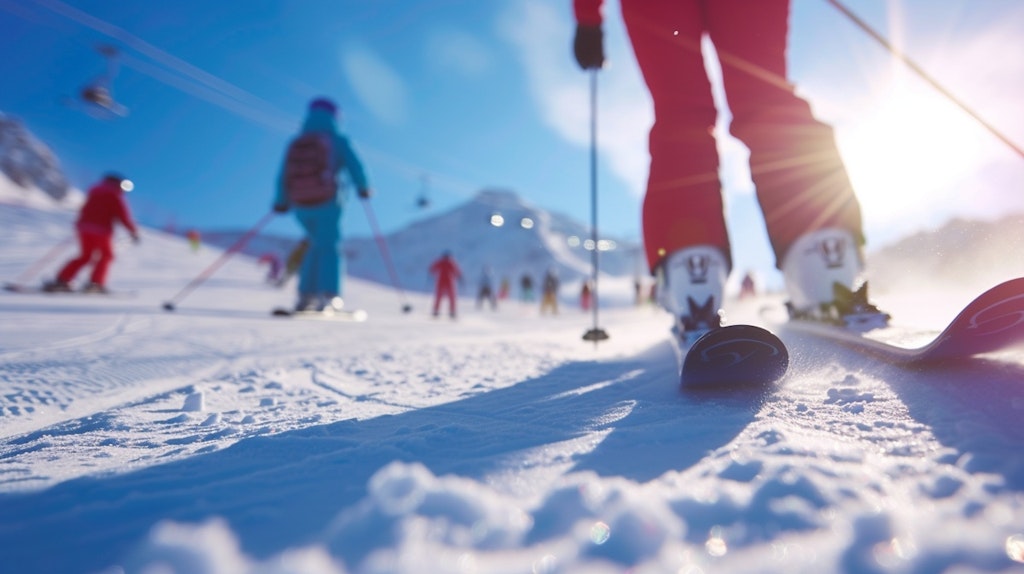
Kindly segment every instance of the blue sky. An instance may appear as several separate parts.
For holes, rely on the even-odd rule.
[[[362,157],[376,193],[372,206],[384,232],[465,201],[483,187],[510,188],[541,207],[589,220],[588,79],[571,58],[571,0],[252,0],[229,2],[186,0],[165,3],[70,0],[0,0],[0,111],[19,118],[57,153],[74,185],[85,188],[103,171],[118,169],[137,181],[131,202],[141,222],[156,226],[245,229],[267,213],[283,148],[311,97],[328,94],[342,105],[343,128]],[[1024,210],[1024,161],[915,76],[824,0],[794,0],[790,48],[791,78],[822,118],[836,126],[840,147],[865,209],[869,241],[877,245],[956,216],[988,217]],[[903,49],[935,78],[1020,145],[1024,145],[1024,38],[1024,5],[1016,0],[846,0],[847,5]],[[650,104],[618,15],[617,1],[609,0],[607,30],[610,66],[599,75],[600,228],[621,238],[639,239],[639,204],[646,176],[646,134],[651,121]],[[768,268],[772,264],[753,197],[742,144],[723,136],[720,143],[737,267]],[[64,101],[105,69],[94,47],[99,43],[115,44],[122,53],[113,93],[131,112],[124,119],[98,120]],[[354,202],[345,217],[346,234],[369,235],[366,215]],[[279,217],[269,230],[298,235],[291,217]],[[425,191],[433,203],[427,211],[416,208],[416,198]],[[718,127],[725,134],[727,113]]]

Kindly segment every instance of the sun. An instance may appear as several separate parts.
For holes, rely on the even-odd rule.
[[[882,93],[876,89],[868,102],[860,105],[856,120],[836,128],[837,142],[864,213],[878,223],[912,223],[908,218],[926,218],[934,206],[962,195],[961,184],[985,163],[985,135],[977,123],[939,93],[920,83],[905,79],[889,84]]]

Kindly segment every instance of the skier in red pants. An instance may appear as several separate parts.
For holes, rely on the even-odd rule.
[[[435,297],[433,308],[433,316],[439,316],[442,298],[447,298],[449,303],[449,314],[452,318],[456,318],[456,282],[461,282],[461,270],[449,252],[445,251],[440,258],[434,261],[429,268],[430,274],[436,276]]]
[[[794,315],[844,314],[854,310],[838,308],[833,282],[852,292],[862,280],[864,240],[860,208],[835,144],[832,128],[814,119],[808,103],[796,96],[786,77],[786,50],[790,0],[620,0],[621,9],[634,52],[653,101],[655,121],[649,133],[650,168],[642,215],[645,248],[650,270],[657,278],[660,303],[673,313],[681,332],[696,334],[719,326],[724,285],[732,265],[729,238],[725,223],[717,147],[712,131],[717,115],[701,49],[701,36],[708,35],[720,59],[726,97],[732,116],[730,131],[750,149],[750,169],[778,266],[783,271]],[[584,70],[598,70],[604,63],[602,0],[573,0],[577,24],[573,53]],[[861,286],[858,310],[877,310],[867,304],[866,286]]]
[[[84,286],[83,291],[105,293],[108,268],[114,257],[113,246],[114,224],[119,221],[129,232],[136,244],[139,240],[138,231],[123,195],[134,187],[132,182],[117,174],[110,173],[104,176],[102,180],[89,190],[86,200],[80,211],[76,226],[80,247],[79,256],[67,262],[58,274],[55,280],[44,284],[43,289],[50,292],[66,292],[71,291],[70,283],[81,268],[90,263],[93,267],[89,283]]]

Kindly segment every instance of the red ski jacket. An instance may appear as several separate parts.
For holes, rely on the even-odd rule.
[[[109,236],[113,234],[114,222],[120,222],[134,237],[138,232],[129,209],[119,182],[115,180],[105,179],[90,189],[85,202],[81,209],[76,225],[79,231],[99,235]]]
[[[455,281],[461,278],[461,271],[459,267],[451,257],[445,256],[435,261],[429,268],[429,272],[437,276],[437,285],[440,286],[450,287],[454,285]]]

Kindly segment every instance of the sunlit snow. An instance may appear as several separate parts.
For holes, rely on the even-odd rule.
[[[573,289],[563,291],[559,316],[541,316],[534,302],[504,301],[497,312],[475,309],[471,288],[464,289],[458,321],[430,318],[428,295],[410,293],[411,313],[403,313],[400,295],[386,285],[350,280],[345,304],[368,311],[367,323],[273,319],[271,308],[292,303],[294,285],[272,288],[255,259],[238,255],[169,312],[161,307],[221,254],[208,246],[194,254],[184,239],[145,229],[139,246],[120,240],[110,282],[115,297],[0,294],[0,570],[11,572],[310,573],[897,572],[1007,572],[1024,567],[1024,350],[920,373],[889,366],[781,329],[793,357],[789,376],[764,394],[726,389],[700,394],[680,392],[666,315],[650,307],[615,306],[602,309],[599,320],[612,337],[596,346],[580,339],[593,318],[579,309]],[[0,276],[17,279],[70,236],[73,212],[11,204],[9,192],[0,209]],[[972,294],[948,287],[933,296],[905,291],[883,293],[879,300],[898,318],[930,315],[941,327]],[[729,303],[730,321],[769,321],[778,299]],[[26,283],[48,278],[74,249],[71,242]]]

